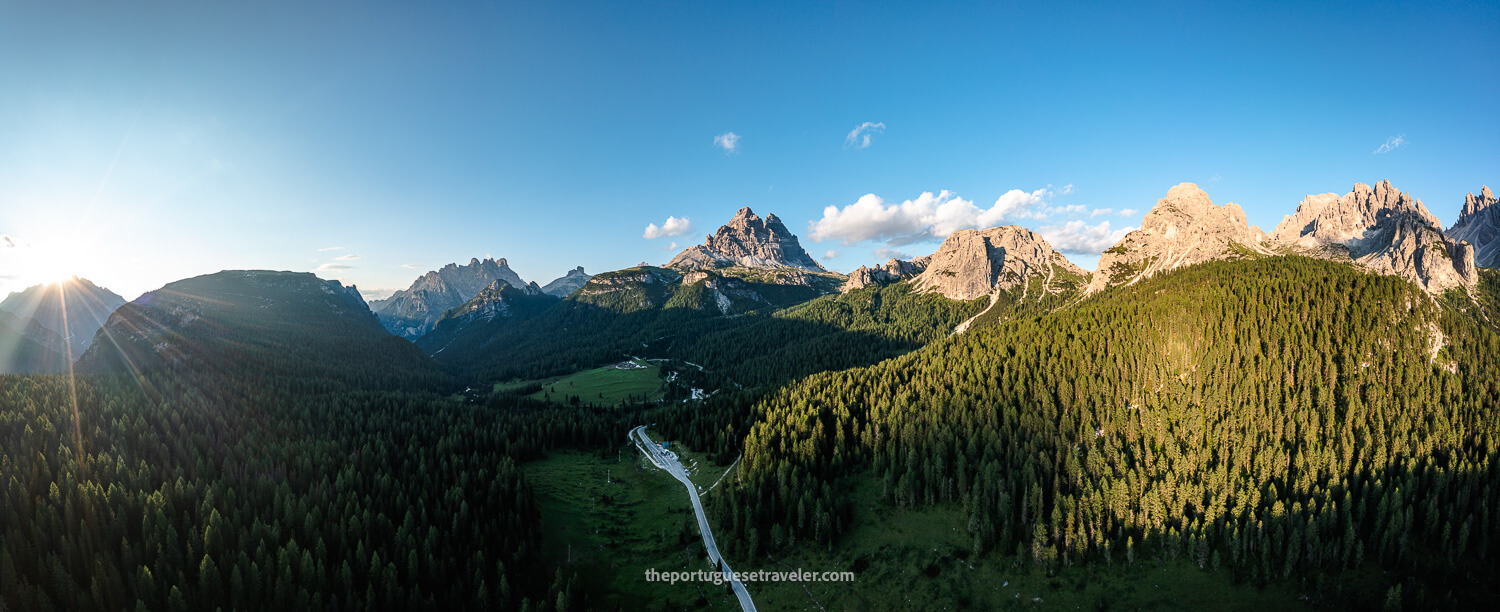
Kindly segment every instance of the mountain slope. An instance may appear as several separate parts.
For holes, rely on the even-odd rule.
[[[1468,194],[1459,218],[1447,233],[1453,239],[1470,243],[1475,248],[1475,261],[1478,266],[1493,268],[1500,265],[1500,205],[1500,201],[1495,198],[1487,186],[1483,186],[1478,196],[1472,193]]]
[[[409,288],[395,293],[389,298],[371,302],[370,306],[387,330],[394,334],[413,340],[430,330],[447,310],[457,307],[472,299],[495,280],[501,280],[512,286],[521,287],[527,284],[509,266],[505,259],[474,259],[466,265],[449,264],[438,270],[430,271],[417,279]]]
[[[63,341],[56,333],[42,326],[32,318],[22,319],[7,311],[0,310],[0,374],[19,373],[56,373],[66,371],[69,362],[62,352]]]
[[[86,279],[75,277],[66,281],[33,286],[23,291],[10,294],[0,305],[0,310],[8,311],[22,319],[30,318],[67,341],[68,347],[56,347],[57,351],[65,355],[70,351],[75,360],[91,345],[95,334],[114,310],[124,303],[123,298],[109,290],[95,285]]]
[[[1477,282],[1474,247],[1444,234],[1440,223],[1420,201],[1393,188],[1387,180],[1372,187],[1358,182],[1350,193],[1340,196],[1330,193],[1306,196],[1292,215],[1286,216],[1272,235],[1278,241],[1292,245],[1313,255],[1338,260],[1349,260],[1378,273],[1402,277],[1436,294],[1450,289],[1471,287]]]
[[[488,345],[487,340],[496,336],[504,327],[518,325],[546,311],[557,304],[560,299],[537,290],[534,284],[520,288],[514,287],[502,280],[496,280],[468,302],[445,313],[431,330],[415,341],[416,345],[427,353],[436,355],[454,347],[455,353],[484,353]]]
[[[171,369],[242,380],[249,386],[275,380],[277,384],[348,385],[382,388],[432,387],[447,382],[435,364],[410,343],[388,335],[355,290],[307,273],[263,271],[226,271],[171,283],[118,309],[99,333],[93,347],[78,361],[80,371],[137,373],[146,370]]]

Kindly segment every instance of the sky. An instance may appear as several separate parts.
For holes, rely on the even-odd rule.
[[[231,268],[311,271],[380,297],[449,262],[503,256],[524,279],[544,283],[579,265],[592,273],[667,260],[726,221],[742,206],[779,216],[817,260],[835,271],[933,252],[951,230],[1014,223],[1035,229],[1086,269],[1177,182],[1197,182],[1216,203],[1237,202],[1268,232],[1306,196],[1386,180],[1421,199],[1447,226],[1453,224],[1466,193],[1500,183],[1500,7],[1495,3],[1036,3],[601,2],[25,3],[0,0],[0,295],[65,273],[82,275],[129,298],[179,279]]]

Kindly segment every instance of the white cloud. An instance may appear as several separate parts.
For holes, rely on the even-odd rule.
[[[1128,233],[1136,229],[1130,226],[1113,230],[1108,220],[1092,226],[1081,220],[1072,220],[1060,225],[1048,226],[1037,230],[1054,248],[1066,254],[1099,254],[1114,245]]]
[[[839,254],[836,250],[830,249],[825,254],[825,259],[833,259],[837,258]]]
[[[341,250],[347,247],[339,246],[335,246],[333,247],[327,247],[318,249],[319,252],[324,252],[328,251]]]
[[[846,137],[845,146],[861,149],[869,147],[872,143],[872,135],[883,133],[886,127],[884,123],[865,122],[860,125],[855,127]]]
[[[345,254],[335,258],[335,261],[350,261],[357,260],[361,258],[361,256],[353,254]]]
[[[946,190],[937,193],[925,192],[915,199],[888,206],[882,198],[870,193],[842,209],[832,205],[825,208],[823,218],[810,224],[810,238],[815,241],[836,239],[847,245],[873,240],[882,241],[890,245],[901,245],[924,240],[942,238],[956,230],[993,227],[1005,221],[1030,218],[1041,219],[1058,212],[1083,212],[1083,206],[1053,208],[1044,204],[1053,193],[1045,188],[1030,192],[1013,189],[1000,196],[990,208],[984,209]]]
[[[1102,215],[1114,214],[1115,211],[1111,208],[1102,208],[1100,209],[1095,209],[1090,212],[1090,217],[1096,217]]]
[[[413,264],[407,263],[409,264],[402,264],[400,267],[410,269],[419,269],[423,267],[422,265],[418,264]]]
[[[733,132],[726,132],[726,133],[715,136],[713,141],[715,145],[721,147],[728,153],[732,153],[736,151],[740,137]]]
[[[1121,217],[1130,217],[1136,215],[1139,211],[1136,209],[1125,208],[1118,212]]]
[[[330,263],[324,263],[316,268],[313,272],[322,272],[338,270],[345,270],[352,269],[355,267],[346,264]]]
[[[878,260],[887,260],[891,259],[906,260],[913,259],[908,253],[899,250],[882,247],[875,249],[873,253]]]
[[[0,243],[3,243],[4,246],[8,248],[13,248],[18,246],[15,241],[11,236],[7,235],[0,235]]]
[[[1071,184],[1067,184],[1058,192],[1062,195],[1071,195],[1074,191],[1074,186]]]
[[[670,237],[683,235],[692,229],[692,224],[689,218],[678,218],[670,215],[665,222],[660,226],[654,223],[648,224],[643,234],[643,238],[648,239],[653,239],[661,237]]]
[[[1385,143],[1372,152],[1372,154],[1383,154],[1400,147],[1406,144],[1405,133],[1397,136],[1389,138]]]
[[[669,244],[662,249],[665,251],[670,251],[678,249],[678,243],[674,241]]]

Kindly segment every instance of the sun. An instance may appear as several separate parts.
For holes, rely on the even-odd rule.
[[[15,262],[8,262],[28,284],[56,284],[68,281],[77,276],[86,275],[89,270],[99,264],[93,257],[88,242],[65,236],[49,236],[36,238],[15,252]]]

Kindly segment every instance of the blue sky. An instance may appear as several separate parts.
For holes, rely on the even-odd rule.
[[[1500,8],[1493,4],[1117,3],[1017,5],[994,3],[449,3],[461,6],[357,3],[0,4],[0,235],[0,292],[16,290],[42,275],[73,271],[131,297],[174,280],[227,268],[314,270],[370,290],[404,287],[425,270],[488,255],[507,258],[522,277],[543,283],[580,264],[592,272],[666,261],[745,206],[781,217],[820,262],[842,272],[898,253],[930,254],[947,228],[991,220],[1036,228],[1085,267],[1176,182],[1198,182],[1217,203],[1236,201],[1268,231],[1304,197],[1386,179],[1422,199],[1445,224],[1453,223],[1465,193],[1499,182]],[[884,213],[908,200],[907,212],[958,211],[945,225]],[[686,234],[646,239],[647,224],[665,227],[669,217],[691,220]]]

